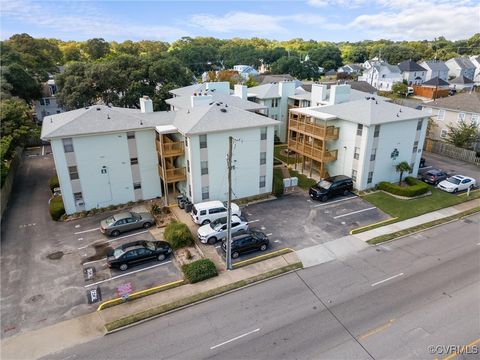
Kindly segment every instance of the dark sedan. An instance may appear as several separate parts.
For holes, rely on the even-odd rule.
[[[268,248],[269,244],[269,240],[266,234],[262,232],[255,230],[246,230],[237,235],[232,238],[231,252],[231,256],[233,259],[238,258],[240,254],[259,250],[264,251]],[[222,248],[225,253],[226,251],[226,241],[223,241]]]
[[[107,253],[107,263],[108,267],[121,269],[119,270],[124,271],[130,266],[133,266],[151,260],[163,261],[172,253],[172,249],[168,243],[164,241],[149,241],[142,240],[124,244]]]
[[[427,183],[434,185],[436,185],[447,178],[448,176],[446,172],[439,170],[433,169],[426,172],[422,175],[422,180]]]

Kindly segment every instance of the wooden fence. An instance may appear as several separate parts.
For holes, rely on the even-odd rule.
[[[480,165],[480,158],[475,151],[459,148],[447,143],[430,139],[425,139],[424,150],[430,152],[444,155],[448,157],[460,160],[478,165]]]

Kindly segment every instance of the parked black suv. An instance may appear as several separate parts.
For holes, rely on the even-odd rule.
[[[168,243],[164,241],[149,241],[141,240],[124,244],[112,250],[107,253],[107,263],[108,267],[118,268],[124,272],[130,266],[139,264],[146,261],[153,260],[163,261],[166,257],[172,253],[172,249]]]
[[[263,251],[267,249],[269,245],[269,241],[268,237],[264,233],[257,230],[251,230],[251,229],[242,232],[232,238],[231,255],[233,259],[238,258],[240,254],[258,250]],[[223,251],[226,252],[226,240],[224,240],[222,246]]]
[[[309,194],[312,199],[316,199],[321,201],[325,201],[332,197],[336,195],[347,195],[353,188],[353,183],[352,179],[346,176],[342,175],[338,175],[320,181],[314,186],[309,189]]]

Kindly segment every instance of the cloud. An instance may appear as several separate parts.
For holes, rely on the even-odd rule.
[[[170,26],[162,26],[134,24],[124,19],[117,19],[104,14],[107,13],[96,7],[95,2],[72,2],[68,1],[64,2],[60,1],[56,2],[34,2],[26,0],[2,0],[2,17],[14,19],[22,23],[37,26],[43,29],[57,30],[59,34],[76,38],[80,36],[88,38],[89,37],[121,38],[128,39],[157,39],[161,40],[176,39],[180,37],[190,35],[186,30]]]

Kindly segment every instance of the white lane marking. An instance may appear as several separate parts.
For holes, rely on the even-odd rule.
[[[369,208],[368,208],[356,211],[341,215],[333,217],[335,219],[341,218],[347,216],[371,210],[376,209],[376,207],[371,207]]]
[[[80,228],[82,226],[78,224],[74,226],[76,227],[74,228]]]
[[[375,283],[371,284],[372,287],[380,284],[384,282],[388,281],[397,277],[402,276],[404,275],[403,271],[402,273],[400,273],[396,275],[392,276],[388,278]]]
[[[275,243],[280,243],[282,241],[278,240],[274,240]]]
[[[219,245],[215,246],[215,248],[220,248],[221,246],[222,245]]]
[[[81,241],[85,238],[81,237],[77,239],[79,240],[80,241]]]
[[[81,234],[89,232],[91,232],[96,231],[101,229],[99,228],[93,228],[95,229],[90,229],[82,231],[76,232],[73,234],[76,235]]]
[[[218,347],[222,346],[226,344],[234,341],[249,335],[259,331],[261,329],[259,328],[256,329],[251,331],[244,334],[243,334],[231,339],[219,344],[211,347],[210,350],[212,350]]]
[[[112,277],[108,279],[103,280],[95,283],[89,284],[84,286],[84,288],[86,288],[100,284],[106,282],[116,279],[126,276],[143,271],[144,271],[157,267],[168,264],[172,262],[170,259],[169,261],[158,264],[145,268],[137,270],[123,274]]]
[[[255,219],[257,220],[248,221],[247,223],[249,224],[260,221],[259,219]]]
[[[149,231],[150,230],[145,230],[140,232],[139,232],[128,235],[127,235],[120,237],[114,238],[107,241],[105,241],[105,243],[109,243],[122,239],[133,236],[145,233]],[[98,242],[98,241],[95,242],[78,248],[78,250],[84,249]]]
[[[273,233],[270,233],[266,234],[266,236],[271,236],[272,234]]]
[[[359,198],[356,196],[353,196],[338,200],[337,200],[330,202],[317,205],[312,206],[315,208],[329,205],[340,202],[349,200]]]
[[[418,169],[420,170],[429,169],[433,167],[431,166],[425,166],[427,167],[422,167]]]
[[[93,263],[103,261],[108,259],[106,258],[101,258],[103,259],[95,260],[83,263],[82,265],[87,265]]]
[[[42,156],[46,155],[45,154],[45,149],[43,145],[42,147]]]

